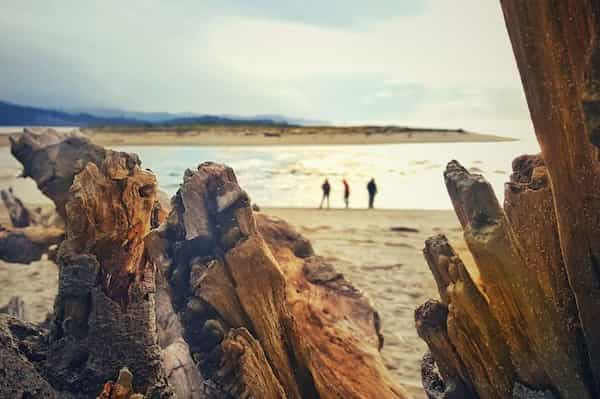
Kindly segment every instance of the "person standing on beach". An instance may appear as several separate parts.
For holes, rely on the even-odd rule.
[[[369,196],[369,209],[373,209],[374,207],[374,200],[375,196],[377,193],[377,186],[373,177],[368,183],[367,185],[367,189]]]
[[[350,190],[349,185],[346,179],[343,179],[342,182],[344,186],[344,200],[346,209],[350,208],[349,207],[349,200]]]
[[[327,206],[328,210],[330,207],[330,203],[329,198],[331,187],[329,182],[326,178],[324,182],[322,185],[323,196],[320,204],[319,209],[322,209],[325,198],[327,201]]]

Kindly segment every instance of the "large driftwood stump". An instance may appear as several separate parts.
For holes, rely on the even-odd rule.
[[[578,314],[597,391],[600,386],[600,320],[597,316],[600,305],[600,224],[597,219],[600,214],[600,166],[598,159],[600,108],[600,5],[595,0],[543,0],[539,1],[501,0],[505,20],[519,69],[532,119],[550,180],[561,250],[566,273],[577,304]]]
[[[313,252],[310,243],[280,219],[253,214],[248,197],[237,184],[232,169],[207,162],[196,172],[187,171],[167,220],[154,231],[149,230],[163,222],[170,205],[157,206],[154,175],[141,169],[136,156],[97,148],[82,137],[49,132],[49,137],[28,132],[13,141],[13,148],[36,172],[30,172],[62,211],[67,223],[67,237],[59,250],[60,282],[49,338],[44,341],[45,364],[30,363],[59,395],[85,397],[120,397],[123,385],[110,382],[124,365],[133,372],[132,385],[126,385],[126,392],[146,392],[148,397],[169,397],[168,381],[179,398],[409,398],[403,389],[394,383],[379,354],[382,344],[379,318],[367,298]],[[56,151],[66,151],[77,161],[70,168],[62,164],[56,179],[49,187],[39,162],[53,162]],[[68,195],[59,190],[71,183]],[[85,161],[91,152],[98,157]]]
[[[74,175],[68,195],[56,191],[57,198],[68,198],[63,204],[66,224],[66,238],[60,246],[58,261],[60,266],[59,289],[49,333],[41,342],[43,356],[24,358],[54,390],[64,397],[93,398],[101,391],[104,383],[117,375],[122,367],[127,366],[135,376],[132,389],[153,398],[173,397],[162,364],[162,353],[158,340],[155,298],[155,272],[153,264],[148,263],[143,239],[150,230],[152,214],[156,204],[156,180],[153,174],[142,169],[136,156],[102,149],[105,158],[98,165],[90,161]],[[38,141],[45,142],[44,136],[40,136]],[[26,339],[17,335],[13,340]]]
[[[49,359],[54,364],[53,377],[56,381],[70,381],[65,389],[96,393],[103,382],[114,377],[123,366],[127,366],[136,376],[134,389],[156,397],[171,397],[161,365],[161,355],[156,327],[154,267],[146,259],[143,237],[150,231],[150,219],[155,200],[156,179],[152,173],[142,170],[136,156],[110,151],[99,167],[90,161],[76,177],[70,189],[70,198],[65,205],[67,237],[59,249],[60,278],[58,294],[55,305],[55,316],[51,326]]]
[[[444,369],[453,369],[461,372],[448,373],[452,382],[458,375],[466,386],[472,386],[479,398],[504,398],[522,391],[521,387],[541,391],[548,388],[561,398],[592,398],[594,390],[581,333],[575,320],[577,314],[560,254],[553,245],[557,244],[550,208],[544,200],[550,195],[543,161],[536,157],[521,157],[515,161],[511,185],[507,185],[506,202],[507,216],[496,200],[490,185],[482,176],[472,174],[455,161],[449,164],[445,173],[447,187],[459,219],[465,231],[465,240],[475,262],[474,269],[469,271],[444,237],[433,237],[427,241],[424,253],[437,282],[441,297],[448,310],[446,318],[439,322],[446,330],[443,346],[429,336],[438,336],[431,331],[444,331],[439,326],[434,329],[427,322],[421,309],[415,314],[418,332],[427,342],[444,378]],[[477,281],[472,278],[470,272],[477,276]]]
[[[468,270],[444,239],[436,236],[426,243],[425,255],[434,275],[448,314],[431,323],[423,307],[416,314],[419,333],[427,341],[441,374],[437,380],[424,372],[424,382],[435,397],[448,397],[446,385],[460,377],[466,386],[472,385],[478,397],[549,398],[598,398],[600,377],[600,279],[598,269],[600,250],[600,173],[598,153],[600,118],[600,6],[596,1],[500,0],[542,153],[515,158],[510,182],[506,186],[504,210],[498,203],[489,185],[482,176],[470,174],[456,162],[449,163],[445,174],[447,187],[456,212],[465,232],[465,239],[475,262]]]
[[[173,208],[165,224],[149,235],[146,241],[154,262],[166,272],[175,309],[181,316],[186,340],[205,377],[210,378],[226,397],[245,398],[407,398],[407,393],[393,382],[378,353],[382,343],[379,331],[379,318],[366,298],[329,265],[314,255],[310,243],[281,220],[253,214],[248,196],[239,186],[232,169],[218,164],[204,163],[195,172],[187,171],[181,189],[173,199]]]

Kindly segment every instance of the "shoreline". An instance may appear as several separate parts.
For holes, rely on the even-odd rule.
[[[105,146],[169,146],[186,145],[209,146],[292,146],[315,145],[354,145],[432,143],[466,143],[519,141],[514,138],[456,130],[416,129],[376,127],[298,127],[292,128],[253,126],[218,126],[212,127],[192,128],[185,130],[146,128],[147,130],[140,128],[114,128],[91,129],[83,128],[82,130],[94,143]],[[9,135],[21,132],[17,131],[0,134],[0,148],[9,146]]]

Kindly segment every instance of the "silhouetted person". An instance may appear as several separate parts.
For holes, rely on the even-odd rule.
[[[343,178],[342,182],[344,186],[344,200],[346,209],[350,208],[349,207],[349,202],[350,188],[348,183],[345,178],[344,180]]]
[[[374,205],[374,200],[375,196],[377,193],[377,186],[373,177],[368,183],[367,185],[367,189],[369,196],[369,209],[373,209]]]
[[[320,204],[319,209],[321,209],[326,198],[327,202],[327,207],[329,210],[330,206],[330,201],[329,199],[331,188],[330,184],[327,178],[325,180],[321,187],[323,192],[323,196]]]

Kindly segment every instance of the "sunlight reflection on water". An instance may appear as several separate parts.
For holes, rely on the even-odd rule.
[[[520,154],[538,152],[538,146],[534,138],[526,141],[487,143],[454,143],[312,146],[266,146],[262,147],[246,146],[227,147],[213,146],[125,146],[118,149],[138,153],[145,167],[152,169],[158,175],[160,187],[170,195],[174,194],[178,188],[186,168],[194,168],[203,161],[211,161],[227,163],[234,168],[241,184],[251,196],[254,202],[262,206],[297,207],[316,207],[320,201],[322,180],[328,177],[332,186],[331,207],[343,207],[341,179],[347,178],[351,189],[350,206],[363,209],[367,204],[366,182],[373,176],[377,181],[379,193],[376,199],[376,207],[394,209],[450,209],[451,205],[443,181],[443,171],[447,162],[456,158],[466,167],[483,174],[492,184],[501,202],[503,198],[503,184],[509,177],[512,159]],[[8,148],[0,148],[0,168],[3,176],[16,176],[21,167],[11,156]],[[30,201],[37,202],[45,200],[40,194],[34,193],[30,182],[19,182],[17,193]]]
[[[516,155],[539,152],[539,148],[535,139],[515,142],[479,143],[449,143],[370,145],[230,147],[174,146],[129,146],[118,148],[125,151],[138,153],[144,165],[158,174],[160,187],[172,195],[180,185],[185,168],[194,168],[203,161],[211,161],[227,163],[234,168],[241,184],[251,196],[254,202],[262,206],[316,207],[321,199],[320,186],[324,178],[328,177],[332,185],[332,207],[343,207],[341,179],[346,178],[351,186],[351,207],[365,207],[367,203],[366,183],[373,176],[376,180],[379,191],[375,206],[383,208],[418,209],[449,209],[451,205],[443,183],[443,170],[448,161],[456,158],[465,166],[483,174],[492,184],[501,202],[503,198],[503,183],[508,180],[511,169],[511,161]]]

